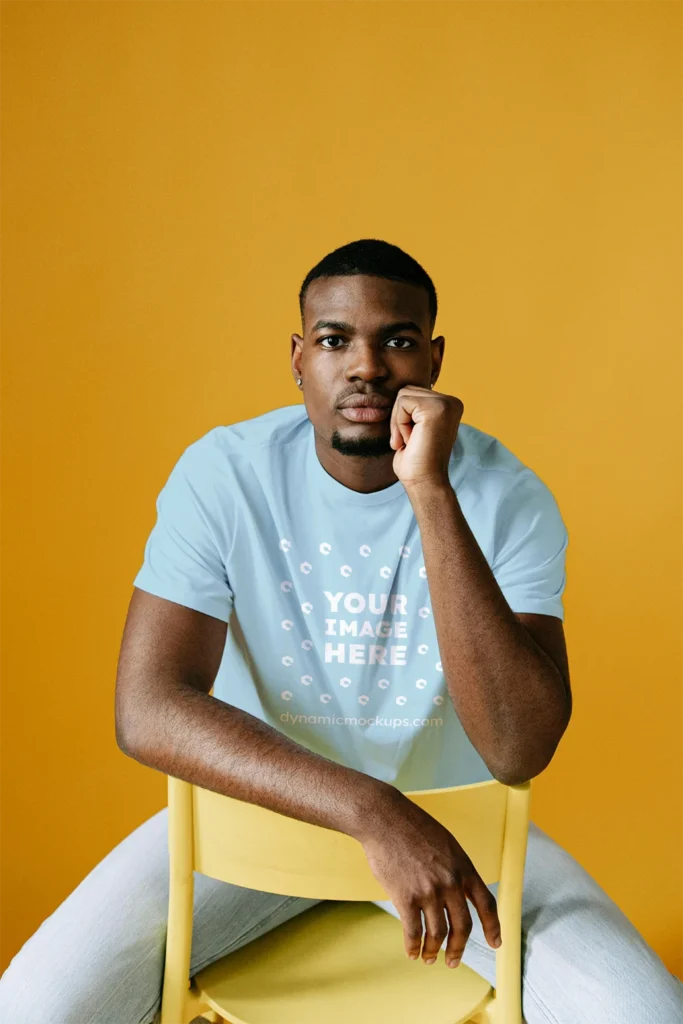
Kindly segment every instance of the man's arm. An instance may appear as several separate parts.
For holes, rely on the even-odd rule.
[[[571,703],[561,624],[540,629],[538,616],[526,616],[526,625],[511,610],[467,522],[453,488],[447,483],[407,487],[420,531],[438,641],[449,693],[464,729],[496,779],[510,786],[532,778],[547,767],[571,717]],[[556,661],[543,648],[551,644]]]
[[[207,789],[258,805],[296,819],[343,832],[360,841],[370,827],[375,807],[407,799],[395,787],[308,750],[252,715],[210,695],[221,660],[227,629],[226,622],[135,588],[130,603],[119,656],[115,703],[116,737],[119,748],[142,764]]]

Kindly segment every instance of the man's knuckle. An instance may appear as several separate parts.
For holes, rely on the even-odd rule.
[[[420,892],[413,891],[404,899],[404,905],[408,912],[415,912],[420,906],[424,897]]]
[[[466,921],[462,920],[455,923],[451,931],[451,938],[453,942],[465,944],[472,930],[472,924],[471,920]]]

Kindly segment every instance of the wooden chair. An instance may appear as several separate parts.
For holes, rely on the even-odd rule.
[[[449,788],[404,793],[456,836],[487,885],[499,882],[497,901],[503,943],[496,951],[496,987],[461,962],[455,970],[446,967],[442,950],[435,964],[426,968],[421,958],[412,962],[406,955],[401,922],[369,901],[391,899],[372,874],[361,844],[347,834],[309,824],[168,776],[170,888],[161,1024],[186,1024],[199,1014],[211,1021],[233,1024],[514,1024],[524,1024],[521,1008],[521,910],[531,782],[509,787],[495,780]],[[275,893],[342,902],[318,904],[189,977],[193,912],[193,871],[241,886]],[[478,911],[467,901],[473,919]]]

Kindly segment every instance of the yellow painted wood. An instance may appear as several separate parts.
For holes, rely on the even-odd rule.
[[[309,898],[375,900],[388,898],[370,870],[361,845],[348,835],[282,816],[273,811],[193,786],[195,869],[204,874],[242,886]],[[486,884],[498,881],[500,874],[507,788],[498,783],[485,782],[460,787],[454,800],[454,789],[415,791],[406,795],[452,832],[477,866]],[[244,842],[245,836],[256,836],[259,842]],[[481,827],[482,820],[489,823],[483,834]]]
[[[226,1012],[235,1024],[404,1024],[450,1024],[467,1020],[473,1008],[483,1004],[491,992],[488,982],[462,963],[457,969],[447,969],[441,956],[433,966],[408,959],[404,951],[401,922],[369,902],[321,903],[202,971],[196,978],[198,989],[209,1004]]]
[[[521,901],[532,783],[509,787],[495,781],[445,789],[416,791],[404,794],[446,826],[463,846],[487,884],[499,881],[498,906],[503,943],[496,953],[496,989],[464,964],[454,970],[446,967],[442,954],[434,965],[407,960],[400,921],[367,901],[390,898],[373,876],[360,843],[345,834],[313,825],[168,777],[169,815],[170,895],[161,1024],[186,1024],[207,1006],[230,1024],[412,1024],[523,1024],[521,1009]],[[192,916],[193,870],[249,888],[339,902],[319,904],[206,968],[189,983]]]

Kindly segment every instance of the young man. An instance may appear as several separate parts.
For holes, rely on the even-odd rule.
[[[487,888],[453,835],[404,796],[405,791],[498,779],[510,785],[533,778],[547,767],[571,718],[571,691],[562,620],[567,531],[550,489],[499,441],[462,421],[463,401],[436,388],[444,353],[444,337],[432,338],[438,304],[431,278],[397,246],[371,239],[349,243],[325,257],[306,277],[300,291],[302,335],[292,334],[291,366],[305,403],[286,406],[247,421],[214,428],[183,451],[163,488],[128,612],[117,675],[116,726],[120,748],[145,765],[203,786],[357,838],[390,899],[377,904],[401,919],[406,954],[456,967],[461,960],[495,983],[495,951],[500,933],[494,885]],[[34,1012],[54,1024],[151,1024],[159,1015],[168,893],[165,808],[134,831],[98,865],[23,947],[0,982],[2,1024],[29,1020]],[[609,897],[573,858],[532,822],[529,832],[523,903],[523,1013],[529,1024],[675,1024],[683,988]],[[191,974],[319,902],[249,890],[197,875]]]

